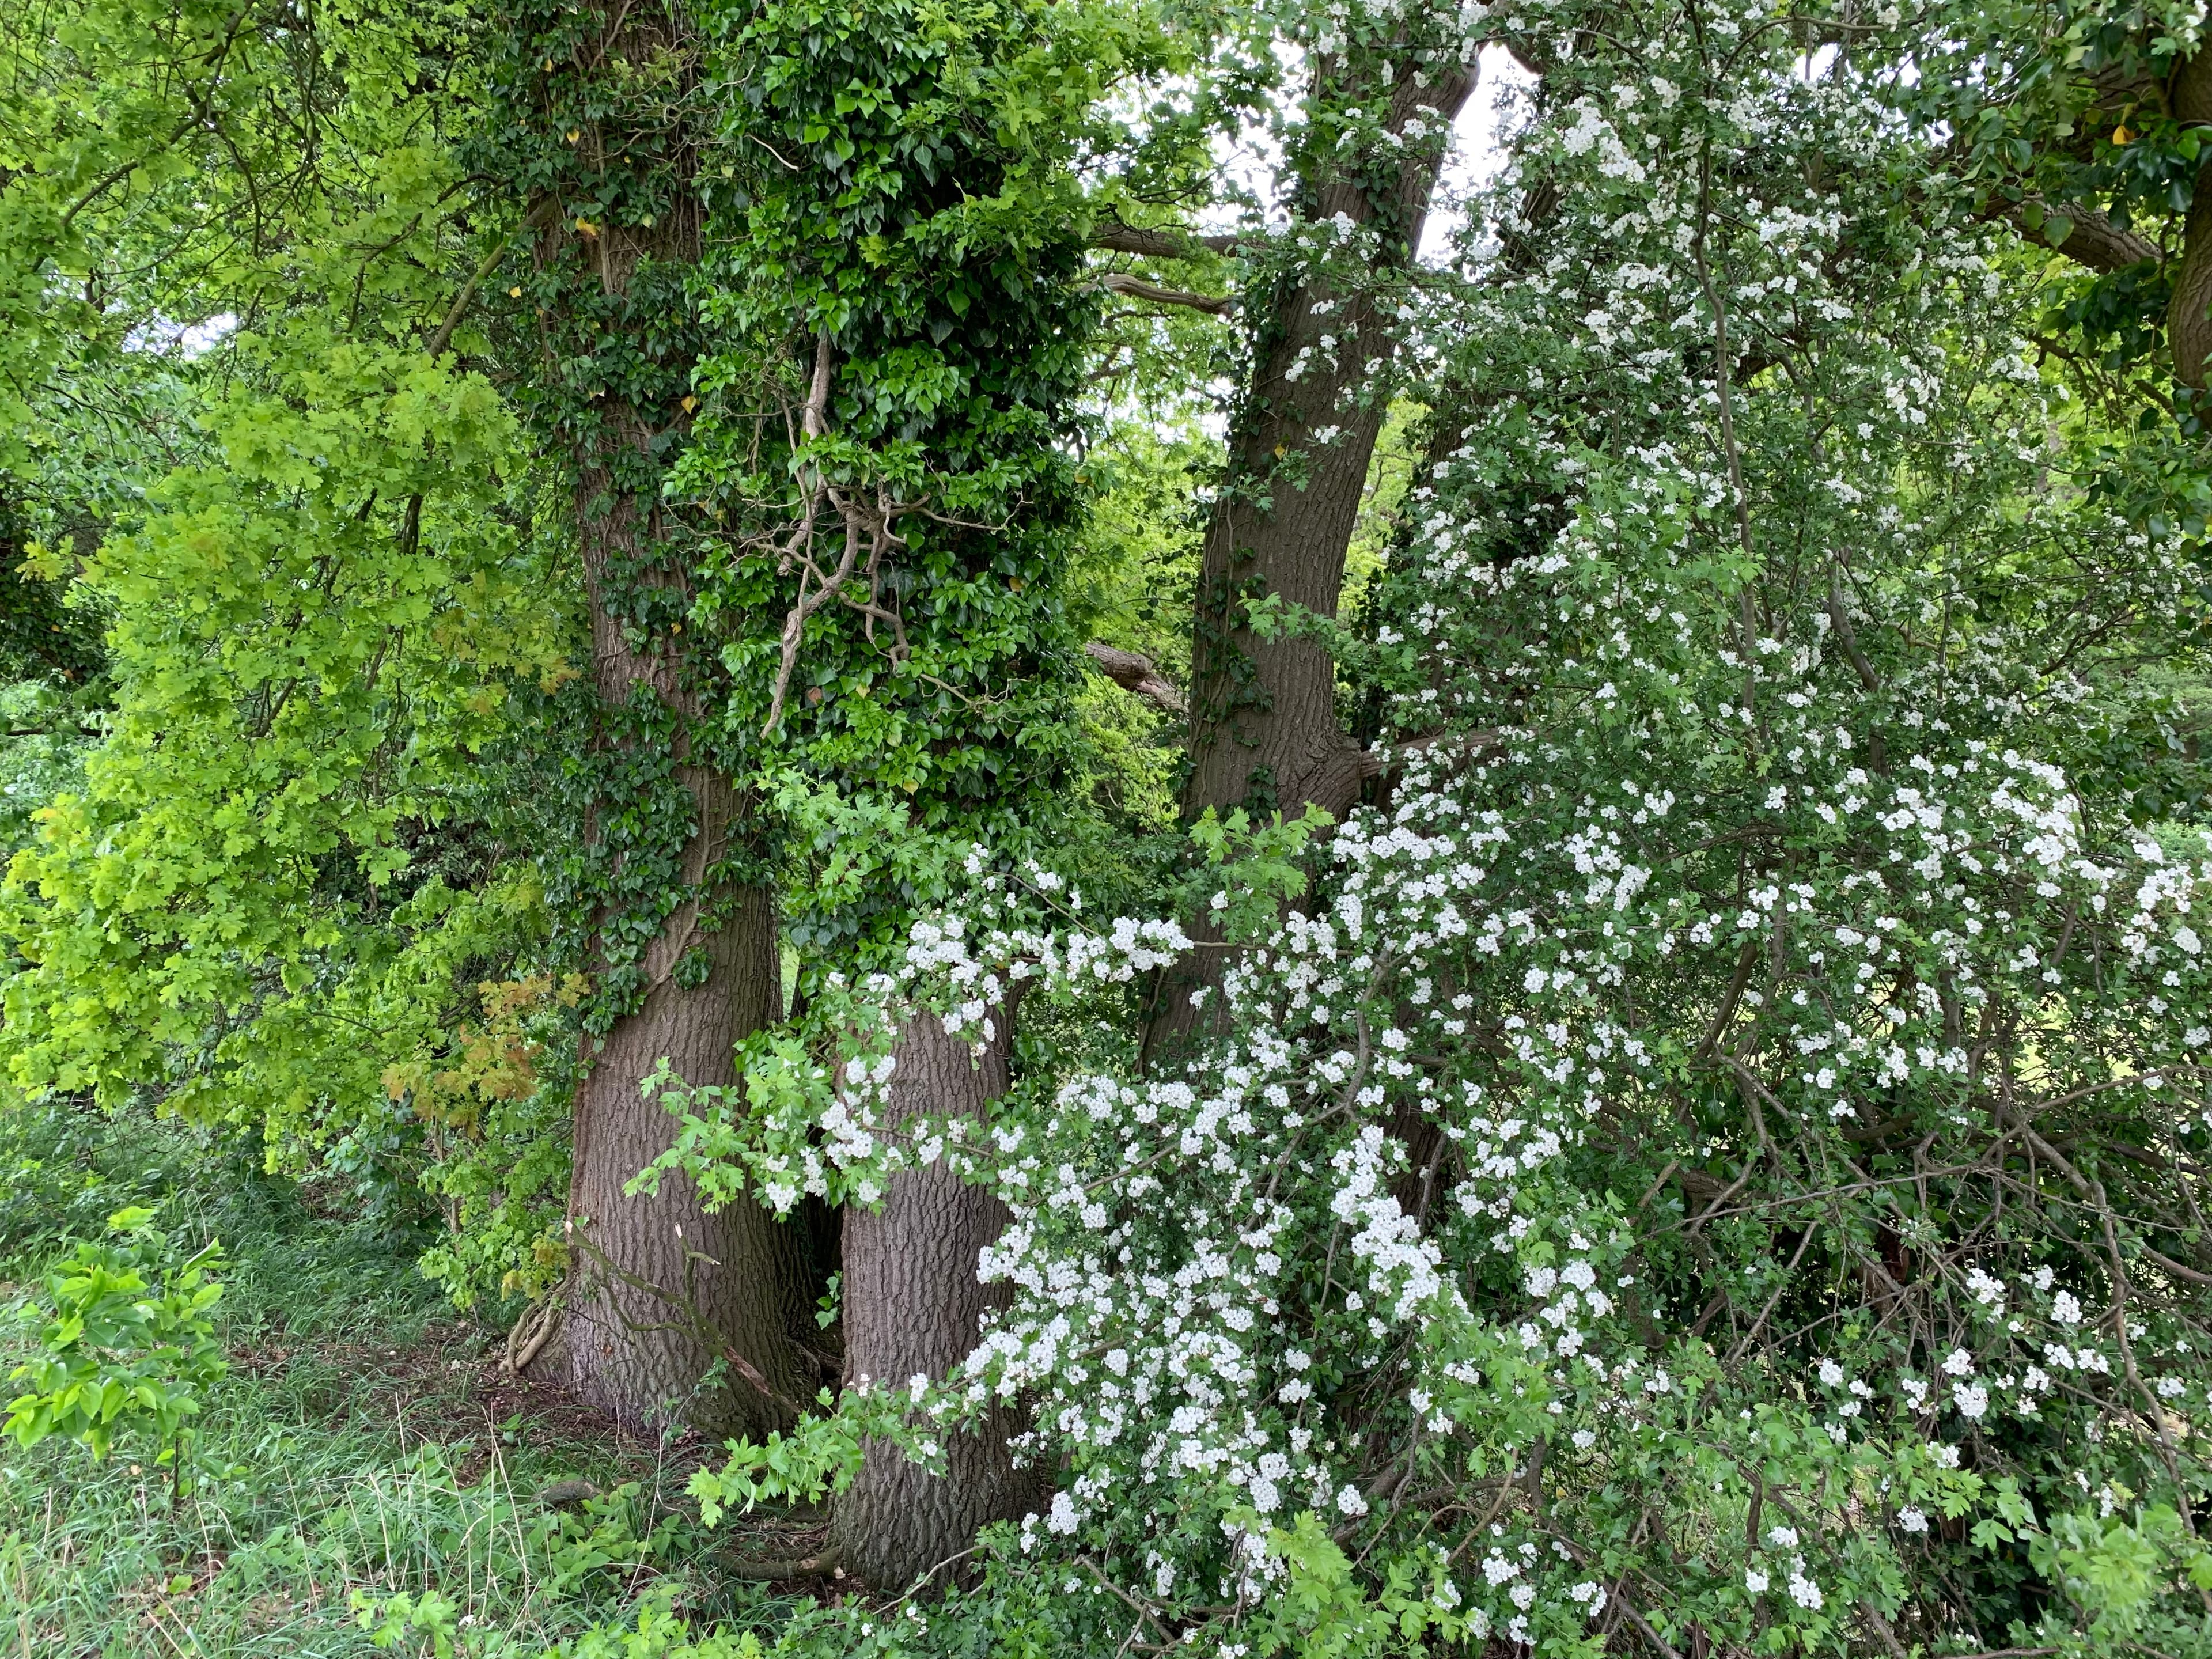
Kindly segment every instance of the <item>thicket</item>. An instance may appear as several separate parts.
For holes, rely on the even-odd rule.
[[[60,0],[9,20],[0,146],[0,1037],[21,1164],[6,1217],[24,1317],[9,1526],[26,1639],[148,1644],[103,1599],[208,1645],[358,1639],[446,1654],[917,1652],[2057,1655],[2212,1653],[2212,1370],[2205,716],[2212,70],[2197,11],[2088,3],[1211,4],[921,0],[144,6]],[[611,1425],[588,1498],[534,1491],[580,1449],[526,1427],[555,1398]],[[464,1384],[532,1407],[409,1438],[406,1413]],[[449,1304],[454,1389],[372,1374],[418,1342]],[[285,1422],[335,1425],[304,1487]],[[363,1377],[310,1403],[292,1377],[352,1364]]]

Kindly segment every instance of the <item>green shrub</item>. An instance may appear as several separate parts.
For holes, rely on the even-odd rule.
[[[23,1313],[44,1316],[35,1352],[10,1374],[29,1388],[10,1403],[4,1429],[27,1449],[58,1434],[86,1446],[96,1460],[105,1457],[118,1434],[149,1434],[160,1449],[155,1460],[171,1469],[173,1501],[182,1487],[189,1419],[200,1413],[204,1394],[229,1369],[211,1316],[223,1288],[208,1275],[223,1261],[221,1244],[211,1241],[187,1256],[153,1224],[152,1210],[131,1206],[109,1218],[107,1241],[80,1243],[44,1274],[44,1296],[21,1305]]]

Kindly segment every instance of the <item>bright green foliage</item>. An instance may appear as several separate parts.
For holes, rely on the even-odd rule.
[[[80,701],[44,680],[24,680],[0,685],[0,856],[9,856],[33,836],[36,813],[58,794],[80,786],[84,753],[90,745],[82,728]]]
[[[1212,465],[1213,445],[1195,429],[1170,427],[1165,433],[1115,422],[1087,446],[1077,481],[1091,489],[1090,508],[1068,584],[1079,625],[1087,636],[1146,657],[1178,684],[1188,675],[1192,614],[1203,528],[1194,497]],[[1176,823],[1176,793],[1182,759],[1180,729],[1167,715],[1097,677],[1079,705],[1086,741],[1101,757],[1092,789],[1097,805],[1118,821],[1144,830],[1163,830]],[[1116,324],[1126,331],[1127,319],[1109,319],[1093,348],[1099,356],[1119,360]]]
[[[2047,240],[2091,200],[2170,231],[2190,204],[2199,137],[2114,84],[2158,80],[2202,27],[2188,14],[1958,5],[1921,18],[1764,6],[1146,9],[854,0],[641,9],[611,57],[606,12],[532,0],[438,56],[400,18],[322,19],[315,91],[279,17],[82,14],[36,61],[0,218],[27,445],[11,480],[48,572],[112,613],[112,730],[13,866],[6,1057],[22,1083],[256,1121],[339,1170],[425,1175],[452,1228],[426,1262],[463,1297],[550,1288],[569,1039],[626,1009],[694,824],[679,751],[739,781],[750,815],[711,876],[781,886],[810,1014],[755,1038],[727,1091],[650,1080],[684,1122],[670,1158],[718,1201],[871,1200],[890,1172],[936,1158],[997,1186],[1015,1220],[984,1267],[1013,1285],[988,1353],[940,1388],[866,1390],[691,1479],[702,1521],[833,1490],[872,1436],[927,1456],[994,1392],[1037,1403],[1029,1452],[1066,1480],[949,1604],[805,1608],[773,1637],[696,1634],[674,1594],[614,1613],[611,1586],[678,1565],[682,1528],[599,1510],[556,1522],[427,1473],[425,1559],[514,1560],[613,1619],[570,1654],[1123,1653],[1204,1644],[1257,1656],[1469,1650],[1494,1637],[1559,1659],[1614,1651],[2203,1651],[2206,1260],[2195,1185],[2207,1156],[2203,720],[2203,435],[2142,369],[2162,292],[2149,270],[2060,285],[1985,224],[2017,191]],[[1166,822],[1163,726],[1081,677],[1092,632],[1180,667],[1203,442],[1116,434],[1085,392],[1235,369],[1281,283],[1361,285],[1376,278],[1412,371],[1368,499],[1357,624],[1255,606],[1334,653],[1352,728],[1400,748],[1342,824],[1204,820],[1191,843],[1099,834]],[[1368,82],[1297,80],[1285,62],[1463,61],[1474,28],[1506,30],[1541,81],[1463,237],[1419,267],[1395,233],[1248,194],[1236,254],[1180,261],[1178,284],[1245,287],[1242,317],[1134,325],[1091,283],[1098,220],[1198,219],[1208,133],[1249,114],[1291,160],[1399,176]],[[1015,1088],[985,1127],[870,1120],[893,1035],[917,1003],[967,1018],[1026,979]],[[680,696],[601,708],[562,674],[576,636],[570,551],[541,530],[591,475],[583,524],[648,507],[593,599],[625,643],[678,665]],[[1134,988],[1202,915],[1218,925],[1222,1040],[1176,1071],[1132,1063]],[[139,496],[58,467],[64,394],[95,383],[164,407],[188,439]],[[361,1641],[489,1656],[552,1639],[465,1623],[453,1577],[407,1568],[362,1588]],[[119,368],[126,334],[227,311],[238,325],[204,356]],[[336,124],[361,161],[263,168],[287,143],[276,112]],[[7,701],[47,729],[99,712],[46,683]],[[173,118],[199,108],[243,158],[196,188],[202,131]],[[33,1157],[26,1184],[82,1207],[61,1159]],[[414,112],[374,66],[404,61],[434,91]]]
[[[749,1513],[760,1503],[817,1504],[832,1492],[848,1486],[861,1466],[863,1431],[856,1413],[827,1413],[805,1419],[789,1438],[773,1430],[760,1445],[744,1438],[728,1443],[729,1456],[722,1470],[702,1468],[692,1474],[685,1491],[698,1503],[702,1525],[714,1527],[727,1510]],[[897,1413],[880,1413],[879,1427],[895,1426]],[[826,1389],[817,1402],[827,1409],[835,1403]]]
[[[347,325],[374,325],[382,300],[410,291],[421,277],[393,231],[437,202],[435,192],[379,234],[333,197],[368,175],[404,175],[435,153],[439,100],[423,94],[465,83],[470,59],[449,46],[468,32],[460,7],[346,4],[307,17],[287,7],[194,0],[150,7],[118,0],[68,0],[12,10],[5,22],[9,70],[0,88],[0,467],[14,471],[48,440],[52,416],[40,397],[46,375],[113,370],[127,342],[226,313],[246,319],[292,302],[302,266],[269,257],[289,244],[309,264],[338,259],[362,275]]]
[[[0,205],[0,260],[41,303],[9,323],[25,453],[19,484],[40,593],[73,578],[72,611],[106,621],[106,738],[81,757],[64,736],[8,758],[61,785],[0,895],[0,933],[9,951],[4,1065],[20,1087],[118,1102],[153,1087],[174,1108],[266,1127],[271,1157],[304,1166],[314,1148],[374,1187],[444,1164],[452,1208],[503,1217],[499,1245],[459,1276],[495,1285],[544,1225],[527,1208],[566,1176],[538,1113],[509,1099],[459,1135],[420,1116],[386,1085],[394,1063],[434,1064],[467,1039],[484,983],[542,945],[544,901],[526,866],[533,799],[504,743],[566,674],[572,617],[553,550],[534,528],[538,483],[513,413],[486,377],[453,355],[482,349],[471,308],[482,277],[451,131],[479,67],[464,13],[449,9],[128,9],[91,3],[24,18],[8,135],[20,148]],[[469,1156],[522,1176],[490,1203]],[[104,434],[143,414],[142,439],[114,445]],[[173,343],[181,324],[210,319],[189,351]]]
[[[2136,1505],[2130,1515],[2110,1514],[2102,1518],[2084,1510],[2053,1516],[2048,1533],[2030,1533],[2030,1554],[2038,1571],[2086,1615],[2092,1638],[2117,1642],[2129,1638],[2170,1641],[2187,1626],[2158,1607],[2158,1598],[2178,1579],[2201,1591],[2212,1590],[2212,1558],[2175,1510],[2166,1504]]]
[[[186,1257],[152,1225],[153,1212],[131,1207],[110,1218],[108,1242],[82,1243],[45,1273],[39,1352],[10,1374],[28,1390],[10,1402],[5,1431],[25,1448],[57,1434],[84,1444],[96,1459],[105,1456],[118,1435],[142,1429],[161,1448],[158,1461],[181,1467],[188,1419],[200,1413],[203,1393],[226,1372],[228,1362],[216,1338],[212,1311],[223,1291],[209,1275],[224,1261],[220,1244],[211,1242]]]
[[[112,737],[88,763],[86,794],[55,803],[39,848],[22,855],[12,875],[10,928],[33,969],[8,987],[19,1085],[113,1095],[170,1072],[172,1055],[203,1049],[211,1031],[313,995],[349,957],[349,922],[384,908],[391,878],[410,861],[397,833],[404,819],[434,826],[450,811],[439,799],[465,782],[471,754],[497,730],[508,673],[550,672],[552,643],[491,500],[436,490],[448,478],[489,478],[507,437],[499,405],[479,380],[378,354],[329,352],[304,376],[305,407],[241,392],[219,408],[224,465],[170,479],[144,529],[106,546],[88,577],[116,598],[112,647],[119,701]],[[180,1105],[222,1079],[228,1105],[299,1114],[311,1108],[299,1060],[272,1048],[276,1024],[263,1018],[250,1046],[213,1044],[181,1079]],[[392,918],[404,930],[441,908],[426,894]],[[316,1043],[311,1018],[294,1033],[295,1046]]]

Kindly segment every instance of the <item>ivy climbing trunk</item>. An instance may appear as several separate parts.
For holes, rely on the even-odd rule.
[[[669,0],[525,1],[511,13],[513,153],[499,163],[527,188],[540,407],[574,459],[575,527],[588,601],[598,727],[584,860],[600,994],[618,1012],[589,1050],[575,1102],[568,1232],[574,1266],[567,1365],[576,1393],[618,1418],[757,1431],[790,1421],[822,1379],[800,1338],[812,1322],[800,1235],[746,1202],[709,1214],[688,1177],[666,1176],[651,1196],[623,1189],[672,1140],[676,1121],[638,1087],[663,1060],[692,1085],[733,1082],[735,1043],[781,1013],[776,917],[769,891],[738,877],[748,816],[702,714],[716,685],[716,653],[686,635],[693,568],[708,530],[663,497],[665,468],[687,440],[691,380],[702,338],[689,279],[701,255],[699,46],[690,20]],[[700,1389],[717,1359],[726,1368],[718,1388]]]
[[[1371,764],[1337,716],[1333,658],[1320,642],[1306,637],[1262,638],[1251,626],[1250,605],[1267,595],[1322,617],[1335,617],[1352,537],[1388,406],[1376,389],[1387,386],[1395,346],[1395,291],[1417,249],[1444,152],[1435,136],[1448,129],[1476,86],[1475,65],[1405,49],[1382,63],[1322,59],[1317,94],[1332,104],[1374,94],[1387,97],[1388,156],[1341,157],[1331,148],[1304,163],[1297,196],[1303,225],[1347,224],[1376,238],[1373,258],[1352,282],[1322,267],[1294,269],[1277,282],[1255,352],[1253,374],[1230,438],[1230,480],[1213,512],[1204,543],[1194,634],[1185,816],[1237,807],[1295,817],[1310,802],[1339,818],[1357,800]],[[1191,993],[1218,981],[1223,951],[1205,950],[1158,986],[1144,1041],[1148,1061],[1202,1029],[1204,1000]],[[1194,938],[1218,938],[1200,925]]]
[[[1007,1224],[1007,1210],[988,1189],[965,1183],[941,1163],[894,1176],[879,1210],[848,1210],[843,1241],[843,1303],[848,1378],[898,1389],[919,1374],[940,1380],[975,1349],[986,1310],[1006,1305],[1009,1286],[985,1286],[978,1279],[979,1255]],[[965,1550],[984,1523],[1018,1516],[1035,1502],[1036,1482],[1015,1468],[1006,1443],[1017,1423],[1014,1410],[1000,1405],[977,1432],[956,1433],[947,1441],[947,1474],[933,1475],[893,1447],[871,1442],[855,1483],[837,1500],[836,1542],[847,1570],[878,1590],[899,1590]],[[1009,1018],[1000,1011],[994,1036],[979,1054],[925,1014],[907,1027],[897,1049],[886,1119],[894,1125],[919,1112],[964,1115],[980,1123],[1008,1083]]]

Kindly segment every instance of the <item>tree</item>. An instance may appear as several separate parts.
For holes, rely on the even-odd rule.
[[[2204,389],[2204,359],[2212,344],[2212,222],[2200,197],[2203,130],[2212,120],[2212,64],[2203,54],[2201,23],[2183,12],[1974,5],[1944,15],[1948,27],[1925,75],[1900,76],[1893,95],[1915,118],[1943,133],[1947,148],[1985,215],[2010,222],[2031,246],[2052,248],[2087,274],[2065,311],[2084,331],[2081,343],[2111,374],[2155,358],[2179,380],[2185,399]]]
[[[24,407],[150,386],[131,331],[225,309],[210,350],[161,359],[183,437],[143,508],[15,459],[40,569],[69,574],[53,526],[100,518],[78,580],[112,610],[112,728],[13,867],[6,1045],[23,1082],[260,1118],[293,1163],[384,1164],[447,1206],[434,1267],[461,1293],[573,1297],[572,1376],[606,1406],[743,1430],[704,1500],[830,1490],[848,1577],[890,1591],[981,1551],[983,1583],[915,1625],[914,1644],[1404,1651],[1494,1640],[1546,1651],[2199,1650],[2212,1581],[2195,1416],[2207,1407],[2203,1047],[2203,449],[2181,307],[2130,240],[2156,210],[2187,286],[2194,23],[1963,6],[1921,18],[1718,4],[1202,9],[793,0],[749,8],[526,9],[430,52],[412,20],[347,19],[305,52],[283,11],[156,29],[93,11],[106,56],[31,55],[70,108],[112,81],[153,166],[52,112],[5,208]],[[1091,669],[1177,719],[1154,615],[1098,630],[1087,493],[1188,471],[1126,429],[1220,381],[1229,413],[1194,576],[1182,823],[1147,824],[1112,778]],[[1415,258],[1443,143],[1485,39],[1533,67],[1503,161],[1442,257]],[[1410,478],[1355,615],[1341,616],[1346,549],[1393,410]],[[77,279],[144,270],[143,223],[204,255],[94,304]],[[1218,144],[1279,142],[1279,194],[1212,183]],[[814,1331],[830,1209],[843,1211],[840,1330]],[[859,1601],[793,1626],[845,1651],[880,1634]],[[326,126],[378,167],[301,159]],[[2110,268],[2069,274],[1994,219]]]
[[[1335,620],[1347,550],[1395,385],[1393,368],[1413,260],[1454,122],[1474,89],[1480,40],[1461,28],[1457,15],[1414,9],[1402,15],[1312,21],[1293,37],[1312,53],[1309,82],[1297,116],[1283,123],[1288,229],[1234,240],[1246,272],[1247,376],[1231,416],[1227,469],[1210,514],[1194,622],[1186,815],[1238,810],[1298,816],[1309,805],[1340,817],[1376,769],[1339,720],[1333,653],[1301,619]],[[1146,1033],[1147,1052],[1187,1037],[1199,1016],[1188,984],[1168,982]],[[1106,244],[1172,258],[1199,246],[1184,233],[1109,232]]]
[[[1066,1643],[1232,1639],[1258,1652],[1497,1638],[1542,1650],[1899,1651],[1916,1643],[2196,1650],[2212,1565],[2197,1535],[2203,1473],[2181,1427],[2203,1398],[2204,1282],[2190,1205],[2203,1142],[2197,888],[2206,874],[2194,749],[2202,641],[2185,511],[2203,474],[2193,428],[2179,420],[2119,444],[2098,371],[2035,347],[2050,302],[1894,113],[1898,66],[1925,42],[1885,22],[1819,62],[1763,12],[1700,7],[1519,12],[1515,49],[1545,69],[1506,171],[1411,330],[1427,425],[1405,526],[1359,631],[1286,612],[1379,708],[1395,787],[1320,842],[1297,826],[1201,824],[1193,882],[1156,890],[1148,921],[1091,922],[1051,870],[979,866],[889,994],[943,1000],[988,975],[1023,984],[1028,1017],[1128,1018],[1120,988],[1182,945],[1169,917],[1213,916],[1219,1021],[1172,1054],[1068,1045],[1049,1084],[1014,1092],[970,1166],[992,1175],[1013,1218],[988,1263],[1013,1296],[961,1380],[896,1403],[917,1449],[1005,1394],[1036,1399],[1035,1454],[1066,1459],[1062,1490],[1020,1532],[1019,1574],[1104,1577],[1115,1594]],[[878,1146],[830,1145],[848,1175],[883,1166]]]
[[[520,198],[502,205],[530,235],[530,271],[510,295],[530,305],[513,334],[531,405],[567,469],[588,614],[593,692],[580,833],[558,901],[587,918],[597,991],[573,1108],[572,1172],[565,1231],[582,1297],[567,1345],[571,1379],[583,1396],[620,1415],[681,1414],[759,1431],[786,1422],[823,1380],[804,1343],[814,1297],[799,1235],[754,1206],[709,1211],[680,1176],[641,1199],[626,1187],[666,1146],[675,1127],[636,1088],[662,1059],[703,1085],[730,1080],[737,1042],[782,1015],[775,896],[763,870],[764,830],[737,751],[715,732],[720,664],[684,630],[692,616],[694,568],[713,526],[665,496],[664,483],[687,434],[694,377],[705,346],[693,284],[706,206],[698,158],[712,129],[699,105],[700,35],[680,8],[552,6],[515,14],[502,47],[500,100],[483,139],[486,170]],[[718,1359],[733,1374],[720,1400],[695,1407],[689,1397]]]
[[[708,15],[715,68],[730,97],[719,149],[732,186],[708,304],[727,343],[701,379],[711,392],[684,480],[732,526],[703,610],[737,679],[725,715],[856,813],[890,813],[905,833],[959,858],[981,841],[1006,848],[1042,836],[1071,816],[1058,802],[1075,763],[1068,705],[1080,665],[1063,587],[1079,495],[1065,441],[1097,307],[1080,288],[1080,205],[1066,158],[1098,87],[1130,51],[1126,24],[1107,15],[981,4],[940,17],[902,4],[835,8],[808,3]],[[989,1297],[975,1270],[1005,1215],[996,1198],[940,1166],[896,1172],[844,1225],[842,1285],[847,1380],[861,1386],[944,1377],[970,1353]],[[1005,1446],[1008,1414],[953,1444],[943,1478],[878,1446],[839,1504],[836,1534],[846,1566],[868,1583],[900,1587],[965,1551],[979,1522],[1018,1516],[1029,1493]],[[1014,1000],[986,990],[975,1054],[927,1009],[905,1019],[890,1053],[893,1106],[878,1132],[898,1139],[909,1115],[984,1127],[1007,1081]],[[916,897],[910,881],[844,902],[799,900],[794,933],[808,946],[800,985],[815,1000],[902,945]]]

